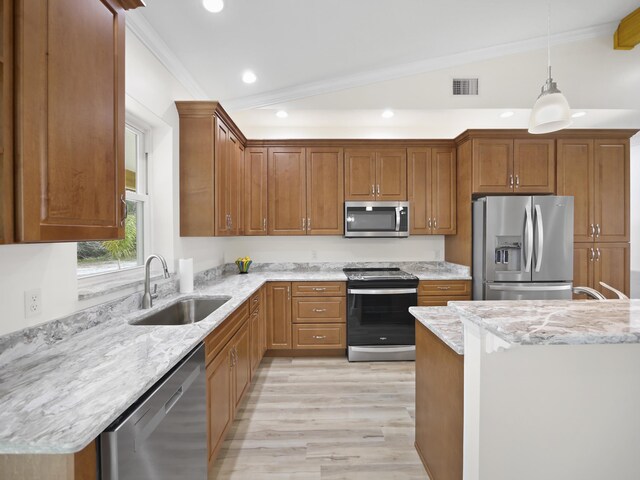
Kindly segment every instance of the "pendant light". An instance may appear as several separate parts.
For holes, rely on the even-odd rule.
[[[542,134],[554,132],[566,128],[572,124],[569,104],[553,80],[551,74],[550,35],[550,3],[548,3],[548,73],[548,77],[532,110],[528,129],[529,133],[536,134]]]

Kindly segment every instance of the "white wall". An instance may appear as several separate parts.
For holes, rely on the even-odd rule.
[[[444,236],[415,236],[403,239],[348,239],[339,236],[289,237],[271,237],[245,237],[231,238],[225,249],[225,262],[232,262],[239,257],[249,256],[256,262],[339,262],[372,261],[423,261],[444,260]]]
[[[640,298],[640,133],[631,138],[631,167],[630,171],[631,179],[630,197],[631,237],[631,298]]]

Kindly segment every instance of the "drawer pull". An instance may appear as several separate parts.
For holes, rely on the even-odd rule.
[[[313,335],[312,339],[320,339],[318,340],[324,339],[327,337],[323,335]]]
[[[313,308],[312,311],[318,313],[325,312],[328,310],[326,309],[321,309]]]
[[[448,290],[452,287],[448,286],[437,286],[438,290]]]
[[[313,287],[312,290],[315,291],[326,291],[326,287]]]

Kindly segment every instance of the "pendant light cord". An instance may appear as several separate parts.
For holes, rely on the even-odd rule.
[[[550,40],[551,32],[550,11],[550,6],[551,2],[550,0],[547,2],[548,10],[548,20],[547,25],[548,29],[547,36],[548,64],[548,74],[550,80],[551,78],[551,59]]]

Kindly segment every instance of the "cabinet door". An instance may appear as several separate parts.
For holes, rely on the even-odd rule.
[[[20,0],[15,3],[16,12],[15,53],[17,94],[15,103],[16,213],[16,238],[23,242],[44,242],[123,238],[125,181],[124,154],[124,13],[120,3],[114,0],[74,0],[46,2]]]
[[[244,207],[245,214],[244,231],[245,235],[267,235],[267,148],[248,148],[245,152],[245,187],[244,196],[245,200]]]
[[[408,198],[410,205],[410,234],[430,234],[429,221],[431,214],[429,210],[430,204],[429,198],[431,194],[431,156],[432,152],[430,148],[417,148],[413,149],[408,149],[408,166],[407,170]]]
[[[267,350],[268,346],[267,321],[268,317],[267,310],[267,290],[266,286],[262,286],[260,290],[260,318],[262,333],[262,346],[261,359]]]
[[[573,281],[573,285],[576,286],[593,287],[593,281],[595,253],[593,243],[575,243],[574,247],[573,266],[574,264]],[[573,299],[585,299],[590,298],[583,294],[578,295],[574,294]]]
[[[0,244],[14,242],[14,217],[13,204],[14,200],[13,189],[14,184],[13,173],[13,112],[13,102],[9,100],[14,98],[13,83],[13,1],[2,1],[0,5],[0,49],[2,56],[0,75],[0,214]]]
[[[306,199],[305,148],[282,148],[269,148],[268,153],[268,231],[269,235],[306,235]]]
[[[629,141],[613,141],[595,140],[594,171],[594,218],[596,225],[596,242],[628,242],[630,237],[629,224],[630,174]]]
[[[243,232],[242,195],[242,186],[244,181],[243,168],[243,161],[244,149],[233,133],[229,133],[229,153],[229,160],[228,201],[229,227],[229,235],[239,235]]]
[[[608,298],[617,298],[617,296],[599,284],[600,281],[604,282],[629,296],[629,284],[630,268],[629,247],[629,243],[595,243],[596,255],[594,265],[594,282],[593,287],[602,293]]]
[[[372,150],[348,149],[345,152],[345,200],[350,201],[370,201],[375,200],[376,168],[376,153]]]
[[[267,287],[267,341],[269,349],[291,349],[291,282],[268,282]]]
[[[557,143],[557,195],[574,196],[574,242],[586,242],[593,241],[594,211],[594,156],[593,149],[594,145],[592,140],[576,139],[559,139]]]
[[[229,148],[230,138],[230,131],[226,124],[219,119],[216,119],[215,148],[215,220],[216,224],[215,233],[216,236],[227,236],[231,234],[230,230],[229,207],[230,202],[229,187],[231,175],[231,161]]]
[[[262,357],[262,329],[261,322],[260,307],[258,306],[251,314],[249,319],[250,339],[251,374],[252,378],[259,365]]]
[[[237,332],[232,340],[233,347],[235,352],[234,371],[234,411],[236,411],[250,383],[251,375],[251,359],[250,346],[249,323],[245,322],[243,326]]]
[[[430,188],[431,192],[431,206],[429,209],[431,213],[432,223],[432,228],[431,233],[443,235],[456,234],[456,157],[453,149],[445,148],[434,148],[432,152],[431,167],[432,172]]]
[[[403,201],[407,199],[407,169],[406,150],[390,150],[377,152],[376,157],[376,200],[383,201]]]
[[[343,151],[339,148],[308,148],[307,153],[306,167],[307,181],[306,195],[307,215],[307,234],[318,235],[342,235],[344,231],[344,170]]]
[[[555,140],[536,140],[529,139],[525,140],[514,140],[514,166],[513,170],[515,178],[515,193],[554,193],[555,189],[555,178],[556,174],[555,155]]]
[[[231,351],[232,345],[227,345],[206,368],[207,384],[207,411],[209,466],[212,463],[223,442],[225,434],[231,425],[233,416],[232,395],[231,389],[232,383],[232,356]]]
[[[473,171],[473,193],[508,193],[513,192],[515,182],[513,174],[513,140],[495,139],[473,139],[472,165]]]

